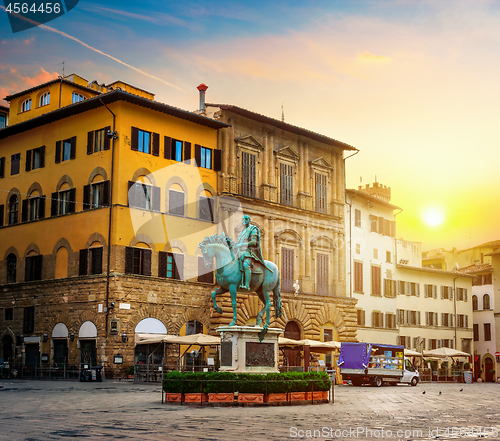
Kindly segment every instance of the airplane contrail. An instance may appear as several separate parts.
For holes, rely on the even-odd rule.
[[[170,87],[172,87],[184,93],[184,90],[179,87],[160,78],[150,74],[123,61],[98,49],[91,46],[75,37],[72,36],[64,32],[46,25],[37,22],[21,15],[13,13],[16,17],[21,19],[32,23],[38,26],[43,29],[56,33],[72,40],[93,51],[109,58],[131,69],[148,77],[156,80],[161,82]],[[0,5],[0,8],[6,11],[5,7]]]

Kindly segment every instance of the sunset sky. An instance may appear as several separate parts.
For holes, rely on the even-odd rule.
[[[74,73],[103,84],[120,79],[156,94],[156,100],[193,111],[198,107],[197,84],[208,84],[207,101],[232,104],[279,119],[284,105],[285,121],[326,135],[357,147],[361,152],[346,161],[348,188],[377,181],[392,188],[392,202],[405,210],[398,217],[398,237],[423,242],[424,249],[439,247],[468,247],[500,238],[498,223],[500,219],[500,146],[498,130],[500,91],[500,1],[324,0],[228,1],[115,1],[97,2],[82,0],[72,11],[40,27],[13,34],[6,13],[0,9],[0,98],[61,75],[63,61],[66,74]],[[425,218],[429,209],[439,214]],[[436,224],[440,212],[443,222]]]

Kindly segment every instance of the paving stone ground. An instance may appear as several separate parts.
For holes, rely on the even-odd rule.
[[[309,406],[255,407],[197,407],[162,404],[160,384],[140,384],[124,381],[105,380],[101,383],[82,383],[71,381],[0,380],[0,440],[66,440],[71,439],[94,440],[221,440],[225,441],[242,440],[341,440],[352,439],[367,440],[384,439],[403,440],[500,439],[500,384],[420,384],[416,387],[403,385],[397,386],[371,387],[335,386],[335,403]]]

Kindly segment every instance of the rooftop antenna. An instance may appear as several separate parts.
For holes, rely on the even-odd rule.
[[[62,64],[62,78],[64,78],[65,74],[65,62],[63,61],[64,62],[57,64],[60,65]]]
[[[285,122],[284,111],[284,107],[282,102],[281,108],[282,112],[281,121],[284,122]]]
[[[377,175],[375,175],[375,182],[377,182]]]

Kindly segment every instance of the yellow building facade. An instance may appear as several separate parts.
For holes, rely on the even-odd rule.
[[[0,129],[0,257],[0,281],[3,291],[0,301],[0,358],[23,373],[47,366],[75,366],[81,363],[104,365],[108,376],[120,374],[134,362],[135,334],[153,332],[178,334],[193,326],[207,331],[210,325],[209,296],[213,283],[212,274],[201,265],[198,243],[207,235],[217,231],[214,207],[217,190],[217,171],[221,169],[221,153],[217,145],[219,129],[226,127],[224,123],[154,101],[154,95],[119,81],[106,86],[70,75],[9,96],[9,126]]]

